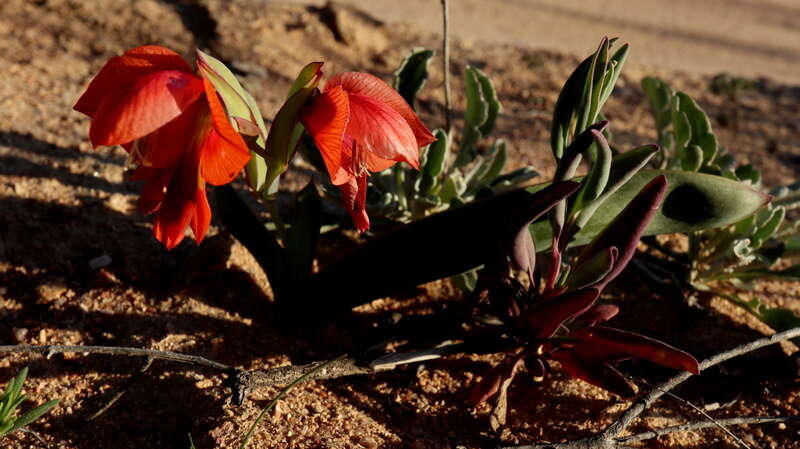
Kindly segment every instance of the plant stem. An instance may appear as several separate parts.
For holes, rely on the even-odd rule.
[[[277,199],[273,199],[265,202],[270,213],[270,217],[275,224],[277,233],[285,248],[288,242],[286,228],[278,208]]]
[[[450,135],[452,126],[451,119],[451,102],[450,79],[450,75],[449,22],[449,0],[441,0],[442,9],[443,25],[442,57],[443,59],[443,71],[445,102],[445,129],[448,136]]]

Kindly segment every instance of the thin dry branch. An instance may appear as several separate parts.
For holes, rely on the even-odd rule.
[[[162,360],[202,367],[223,372],[229,376],[226,385],[232,390],[232,402],[237,405],[242,404],[249,393],[255,389],[287,384],[313,370],[318,364],[279,367],[266,370],[244,370],[208,359],[203,357],[167,351],[128,347],[94,346],[60,345],[1,345],[0,353],[37,353],[49,358],[56,354],[69,353],[102,354],[116,356],[141,357],[153,360]],[[354,375],[374,373],[373,369],[361,366],[353,358],[345,358],[333,362],[324,369],[309,376],[304,380],[330,379]]]
[[[578,440],[562,443],[538,444],[506,447],[501,449],[611,449],[623,444],[624,437],[620,437],[630,424],[663,395],[676,387],[693,375],[689,372],[682,372],[655,388],[635,402],[616,420],[603,431],[598,434]],[[699,364],[701,371],[728,360],[767,346],[795,338],[800,336],[800,328],[795,328],[736,347],[705,359]],[[707,427],[716,426],[715,422],[704,422]],[[673,431],[680,431],[679,426],[675,426]],[[718,422],[725,424],[727,420],[718,420]]]
[[[719,424],[726,426],[733,425],[763,424],[772,423],[777,423],[800,420],[800,416],[764,416],[760,417],[742,417],[723,419],[718,419],[714,422],[706,421],[699,421],[652,430],[615,439],[620,443],[627,443],[647,440],[669,434],[686,431],[697,430],[713,427]]]
[[[445,100],[445,128],[448,135],[451,131],[452,124],[451,123],[452,118],[451,103],[450,78],[450,60],[449,29],[449,4],[448,0],[441,0],[443,25],[442,57],[443,59],[443,77]]]

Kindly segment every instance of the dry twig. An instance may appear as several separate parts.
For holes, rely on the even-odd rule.
[[[250,392],[256,389],[288,384],[311,371],[317,364],[278,367],[267,370],[248,371],[214,361],[203,357],[167,351],[128,347],[59,345],[5,345],[0,347],[0,353],[36,353],[44,355],[48,358],[60,353],[80,353],[135,357],[143,357],[147,359],[169,361],[202,367],[224,372],[228,377],[226,384],[232,390],[232,402],[237,405],[242,404]],[[360,366],[353,358],[344,358],[327,365],[325,369],[314,373],[303,380],[329,379],[375,372],[372,368]]]

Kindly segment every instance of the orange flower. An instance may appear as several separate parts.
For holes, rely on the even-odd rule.
[[[320,151],[332,182],[342,190],[345,206],[358,229],[362,232],[369,228],[369,220],[365,208],[368,172],[383,171],[398,162],[406,162],[419,170],[419,148],[436,140],[400,94],[378,78],[365,73],[347,72],[333,77],[326,84],[322,93],[314,98],[300,119]]]
[[[223,185],[233,180],[250,158],[250,153],[244,141],[232,126],[214,88],[209,81],[197,75],[178,54],[159,46],[144,46],[127,51],[124,55],[111,58],[92,81],[73,108],[92,118],[89,135],[93,146],[122,145],[138,166],[131,179],[145,181],[138,207],[143,213],[154,214],[153,235],[170,250],[182,241],[187,226],[191,227],[198,243],[202,240],[210,224],[211,215],[204,184]]]

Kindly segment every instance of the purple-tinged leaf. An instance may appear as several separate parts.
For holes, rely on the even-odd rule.
[[[617,247],[620,253],[612,269],[599,285],[601,289],[609,282],[619,275],[633,256],[640,238],[652,218],[662,203],[667,187],[667,178],[663,175],[659,175],[649,182],[630,202],[601,233],[596,236],[583,250],[579,256],[576,264],[579,265],[587,261],[600,252],[612,247]]]
[[[512,261],[516,269],[524,271],[528,274],[530,280],[532,281],[534,277],[533,273],[535,268],[536,250],[531,234],[528,227],[530,223],[526,223],[517,231],[512,243],[512,247],[510,252]]]
[[[609,304],[595,304],[595,305],[575,319],[578,321],[588,323],[592,325],[600,322],[604,322],[609,320],[618,314],[619,310],[619,307]]]
[[[689,354],[660,341],[635,333],[603,326],[590,326],[571,333],[570,337],[579,341],[574,342],[572,351],[577,358],[590,362],[600,363],[620,361],[635,358],[645,359],[650,361],[673,369],[689,371],[695,374],[699,374],[699,365],[695,358]]]
[[[589,309],[599,296],[600,290],[593,288],[588,288],[568,292],[555,297],[536,302],[524,312],[524,318],[531,336],[535,338],[551,338],[563,323]]]
[[[563,180],[568,180],[574,176],[582,158],[583,153],[588,150],[595,140],[593,132],[603,132],[609,123],[606,119],[595,123],[586,128],[566,149],[563,157],[560,161],[554,175],[554,181]]]

